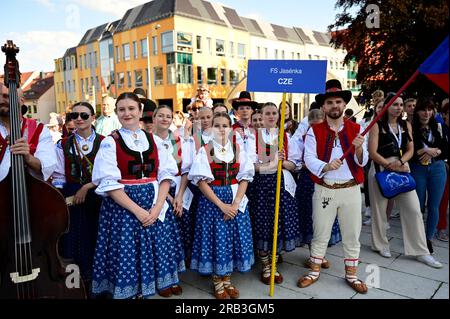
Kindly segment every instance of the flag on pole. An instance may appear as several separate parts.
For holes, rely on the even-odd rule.
[[[448,94],[449,92],[449,37],[448,35],[440,45],[428,58],[419,68],[420,73],[424,74],[428,78]]]

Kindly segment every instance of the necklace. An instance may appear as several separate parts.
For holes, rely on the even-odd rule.
[[[87,151],[89,148],[90,147],[86,144],[85,143],[82,147],[83,152],[84,151]]]
[[[219,149],[219,153],[222,155],[225,155],[227,152],[226,148],[222,147],[223,148]]]

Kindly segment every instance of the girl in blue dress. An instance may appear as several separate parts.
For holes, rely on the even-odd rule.
[[[233,142],[230,117],[225,113],[217,113],[213,119],[213,138],[198,151],[189,174],[189,179],[198,186],[201,192],[196,217],[194,237],[190,268],[204,275],[212,275],[214,286],[214,294],[217,299],[239,298],[239,291],[231,282],[231,275],[234,270],[245,272],[250,270],[254,262],[253,246],[250,220],[245,193],[248,182],[253,179],[254,171],[253,163],[247,159],[244,149],[237,143]]]
[[[278,160],[281,156],[283,171],[281,186],[277,250],[277,260],[281,251],[289,252],[296,248],[298,241],[299,227],[297,203],[295,197],[296,184],[291,172],[294,171],[300,159],[299,151],[295,144],[289,140],[286,133],[284,137],[284,147],[282,152],[278,155],[279,132],[277,125],[279,117],[279,111],[275,104],[269,102],[264,104],[261,109],[263,124],[263,128],[258,129],[256,136],[256,147],[257,159],[255,165],[256,172],[252,187],[253,193],[249,205],[253,220],[253,235],[262,265],[260,280],[266,284],[270,284],[271,264],[271,253],[273,241],[276,190]],[[282,275],[276,270],[275,275],[275,283],[280,284],[283,280]]]
[[[174,182],[178,169],[175,161],[166,150],[158,147],[152,134],[139,129],[139,120],[142,114],[142,107],[139,99],[134,93],[123,93],[118,98],[116,104],[116,112],[123,127],[103,140],[96,158],[93,171],[93,183],[98,185],[96,192],[104,197],[100,213],[99,229],[94,261],[92,290],[94,294],[109,293],[116,299],[133,298],[140,296],[146,298],[154,295],[157,290],[163,295],[168,294],[171,287],[179,283],[178,273],[184,270],[184,255],[179,231],[172,208],[166,201],[169,189]]]

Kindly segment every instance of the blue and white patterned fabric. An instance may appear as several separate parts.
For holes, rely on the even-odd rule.
[[[116,299],[132,298],[139,294],[148,297],[154,295],[156,291],[165,289],[179,283],[178,273],[185,270],[184,259],[184,254],[177,222],[176,222],[171,205],[168,210],[163,224],[159,219],[151,226],[144,228],[139,220],[127,210],[118,205],[109,197],[104,197],[100,214],[98,237],[94,261],[92,289],[93,294],[110,293]],[[137,185],[125,185],[124,191],[136,204],[145,209],[150,209],[155,192],[153,183]]]
[[[236,270],[242,272],[249,271],[254,263],[253,245],[250,218],[247,207],[244,212],[239,212],[235,218],[224,222],[224,214],[218,207],[207,199],[204,195],[200,195],[195,225],[194,240],[191,258],[191,269],[197,271],[201,274],[206,275],[212,274],[222,276],[230,274]],[[221,201],[227,204],[231,204],[233,200],[233,194],[230,186],[211,186],[212,190]]]
[[[253,233],[256,249],[267,252],[272,250],[274,227],[275,205],[276,187],[277,173],[272,174],[256,174],[252,184],[252,191],[251,200],[249,203],[253,224]],[[284,189],[284,176],[282,176],[279,214],[278,231],[277,254],[283,250],[288,252],[294,250],[299,240],[299,224],[297,203],[295,198]]]

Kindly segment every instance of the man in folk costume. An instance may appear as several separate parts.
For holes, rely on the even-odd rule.
[[[253,161],[256,161],[256,150],[255,137],[253,133],[251,122],[251,115],[259,106],[257,102],[251,100],[250,93],[246,91],[242,91],[237,99],[233,100],[232,106],[239,118],[237,122],[232,125],[233,132],[237,134],[238,139],[237,140],[240,144],[241,140],[246,153],[251,157]]]
[[[361,230],[361,197],[359,184],[363,183],[364,179],[363,168],[369,159],[364,137],[360,135],[363,129],[357,124],[343,118],[343,112],[352,95],[350,91],[342,90],[341,83],[337,80],[329,80],[326,84],[326,93],[316,95],[316,102],[321,105],[326,116],[326,120],[319,124],[314,125],[308,130],[305,141],[305,164],[312,174],[311,177],[315,183],[315,190],[313,196],[313,237],[311,245],[310,268],[309,273],[299,279],[297,285],[301,288],[308,287],[319,279],[321,264],[326,252],[333,224],[337,214],[339,221],[344,250],[345,278],[347,283],[358,293],[366,293],[368,289],[364,282],[357,278],[357,271],[360,249],[359,239]],[[349,155],[341,162],[340,157],[351,147]]]
[[[9,146],[10,126],[10,120],[9,115],[10,111],[9,98],[9,89],[0,82],[0,182],[7,177],[11,163],[11,153],[16,154],[23,155],[25,163],[32,173],[36,176],[46,180],[51,176],[56,166],[56,159],[55,148],[49,130],[41,123],[37,123],[36,120],[24,118],[22,116],[21,128],[22,138],[18,139],[14,145]],[[21,108],[20,104],[18,107]]]

